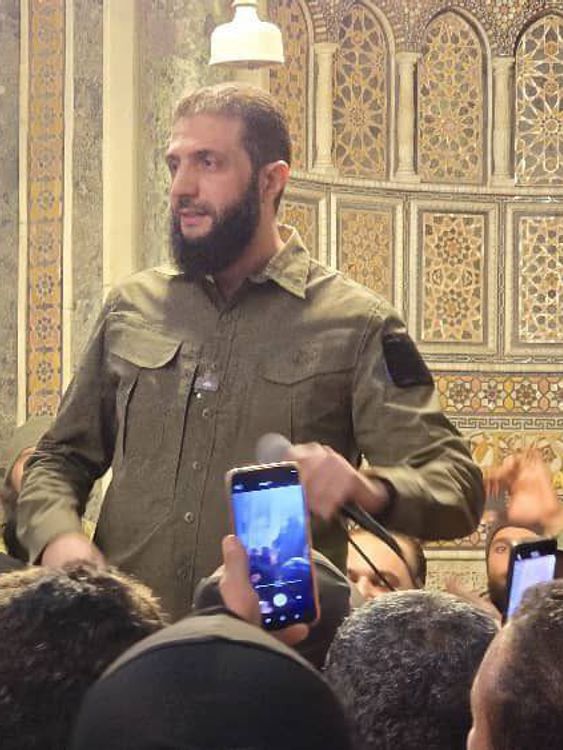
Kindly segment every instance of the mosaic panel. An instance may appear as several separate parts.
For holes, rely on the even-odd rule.
[[[418,89],[419,125],[419,146],[418,169],[422,180],[429,181],[479,183],[483,178],[483,105],[484,99],[481,45],[477,36],[469,24],[457,14],[448,12],[437,17],[428,27],[419,67]]]
[[[384,13],[392,29],[398,51],[420,51],[424,42],[425,30],[428,24],[437,13],[447,9],[464,10],[478,20],[488,38],[492,53],[498,55],[513,55],[517,41],[526,25],[551,9],[561,11],[561,0],[423,0],[377,0],[377,8]],[[315,37],[319,42],[328,39],[337,41],[340,18],[355,0],[307,0],[315,29]]]
[[[517,284],[519,288],[518,301],[518,319],[519,341],[526,343],[563,343],[563,216],[553,216],[545,215],[536,217],[520,216],[519,227]]]
[[[520,184],[535,184],[558,185],[563,184],[563,64],[563,17],[552,15],[541,19],[530,27],[523,35],[516,54],[516,177]]]
[[[316,206],[311,204],[288,200],[284,200],[281,205],[281,215],[280,219],[282,223],[295,227],[299,233],[307,249],[313,258],[318,258],[318,214]]]
[[[29,50],[28,209],[29,236],[28,259],[28,279],[27,386],[27,415],[52,414],[57,410],[61,389],[61,310],[63,181],[64,117],[64,96],[65,0],[31,0],[29,4],[30,33]]]
[[[307,82],[309,66],[309,40],[305,16],[298,0],[269,0],[269,18],[282,29],[286,62],[283,66],[275,67],[270,70],[270,90],[272,94],[281,105],[288,119],[289,129],[292,140],[292,166],[298,169],[307,169]]]
[[[443,410],[449,413],[482,415],[521,414],[546,416],[550,415],[563,417],[563,376],[529,375],[461,374],[444,374],[434,375]]]
[[[484,559],[478,560],[459,557],[452,551],[452,556],[447,559],[435,559],[430,555],[427,561],[427,576],[425,588],[431,590],[450,591],[451,583],[455,581],[456,589],[460,586],[471,592],[484,592],[487,588],[487,582],[486,567]]]
[[[341,208],[339,215],[338,237],[339,259],[339,269],[354,280],[370,288],[387,299],[393,299],[393,263],[392,246],[393,224],[392,214],[388,211],[364,210],[357,208]]]
[[[484,215],[422,212],[422,252],[423,256],[422,291],[423,303],[421,339],[425,342],[480,343],[484,342],[483,299],[483,282],[485,219]]]
[[[388,58],[387,45],[383,30],[375,16],[358,2],[341,19],[339,38],[339,48],[335,56],[335,88],[333,102],[334,162],[341,175],[385,178],[387,170],[388,94]]]

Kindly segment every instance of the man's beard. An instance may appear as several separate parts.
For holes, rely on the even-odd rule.
[[[506,611],[508,603],[507,579],[502,582],[494,579],[489,578],[488,584],[489,598],[502,615]]]
[[[260,217],[260,201],[258,181],[258,175],[254,173],[244,194],[239,202],[218,213],[207,204],[185,199],[179,203],[178,210],[189,208],[207,213],[212,219],[211,229],[204,236],[188,240],[182,233],[179,213],[171,212],[170,242],[173,260],[190,282],[206,275],[214,275],[226,269],[242,256],[246,248],[254,236]]]

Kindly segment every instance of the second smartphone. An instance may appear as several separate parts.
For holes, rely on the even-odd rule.
[[[263,627],[270,630],[280,629],[296,623],[314,623],[318,617],[318,600],[314,572],[312,566],[309,515],[296,466],[293,462],[232,469],[226,478],[235,535],[242,541],[248,555],[251,583],[259,598]]]

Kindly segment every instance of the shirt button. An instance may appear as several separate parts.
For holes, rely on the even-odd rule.
[[[194,471],[198,471],[201,467],[201,465],[199,461],[196,460],[192,462],[192,468]]]
[[[210,370],[215,372],[216,370],[217,372],[218,367],[217,363],[214,362],[210,364]]]
[[[195,516],[193,512],[187,511],[184,515],[184,520],[187,524],[191,524],[195,521]]]
[[[202,416],[204,419],[208,419],[211,415],[212,411],[210,408],[206,407],[202,410]]]

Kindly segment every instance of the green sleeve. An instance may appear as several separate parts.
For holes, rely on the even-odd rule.
[[[45,546],[56,537],[64,533],[82,531],[80,517],[83,513],[94,481],[106,472],[111,463],[115,439],[115,387],[107,371],[104,353],[104,333],[106,318],[116,302],[113,294],[104,306],[74,377],[64,396],[54,424],[42,439],[26,465],[22,491],[18,500],[18,536],[29,552],[31,561],[38,560]]]
[[[420,378],[421,384],[401,385],[394,381],[384,352],[383,337],[388,334],[406,335],[404,324],[395,314],[384,318],[376,316],[367,327],[355,380],[353,414],[355,435],[360,449],[370,464],[369,474],[382,479],[393,487],[392,501],[380,520],[392,529],[425,539],[453,538],[466,535],[475,529],[480,519],[484,504],[484,490],[481,472],[473,461],[462,437],[441,411],[438,397],[430,376]],[[412,362],[401,363],[405,371],[415,373],[426,370],[421,358],[413,344]]]

